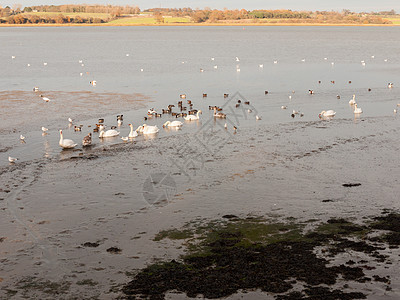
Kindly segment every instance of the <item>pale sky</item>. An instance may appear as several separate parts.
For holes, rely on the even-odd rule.
[[[248,10],[259,9],[281,9],[304,10],[331,10],[340,11],[343,9],[349,9],[356,12],[363,11],[380,11],[393,9],[400,14],[400,0],[310,0],[211,0],[138,0],[134,1],[130,0],[115,0],[111,1],[99,0],[52,0],[0,0],[0,5],[4,7],[8,5],[11,7],[15,4],[21,4],[22,6],[43,5],[79,4],[83,3],[88,4],[103,4],[139,6],[143,10],[147,8],[158,7],[166,7],[177,8],[181,7],[202,8],[207,7],[219,9],[227,8],[230,9],[239,9],[244,8]]]

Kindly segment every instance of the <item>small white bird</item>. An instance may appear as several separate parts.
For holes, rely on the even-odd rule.
[[[24,141],[25,139],[26,138],[22,135],[20,135],[20,140]]]
[[[47,97],[45,97],[42,95],[39,96],[46,102],[49,102],[51,100]]]
[[[78,62],[79,64],[83,64],[81,63],[84,61],[80,60]]]
[[[334,64],[334,62],[331,62],[332,67]]]
[[[15,56],[11,56],[12,60],[13,59],[17,58]]]
[[[28,63],[27,66],[28,67],[32,66]]]
[[[261,64],[260,63],[259,68],[263,68],[264,66],[265,65]]]
[[[225,130],[226,129],[228,128],[228,127],[226,122],[224,125]]]
[[[237,56],[236,58],[236,62],[239,62],[240,60]]]
[[[235,71],[240,72],[240,68],[236,68],[238,69]]]
[[[73,123],[73,120],[70,118],[68,118],[69,123]]]
[[[43,132],[47,132],[48,130],[48,128],[43,127],[41,128]]]
[[[90,81],[90,83],[92,86],[96,86],[97,84],[98,83],[94,80],[92,81]]]
[[[212,57],[211,60],[214,61],[215,59],[216,58]]]
[[[326,58],[325,56],[324,60],[328,60],[327,56]]]
[[[33,90],[35,92],[39,91],[39,88],[38,87],[34,87]]]
[[[217,69],[219,67],[216,65],[215,64],[214,69]]]
[[[83,73],[80,73],[80,76],[83,76]]]
[[[287,106],[281,106],[281,109],[287,109]]]
[[[8,159],[10,163],[16,163],[14,162],[18,160],[18,158],[14,158],[10,156],[9,155]]]
[[[275,59],[274,64],[277,64],[279,62],[276,60]]]
[[[140,71],[143,72],[144,70],[145,69],[141,68]]]
[[[43,65],[46,66],[47,66],[47,62],[44,62]]]
[[[257,115],[256,116],[256,120],[261,120],[262,119],[261,116]]]
[[[305,59],[300,60],[303,62],[304,62],[307,60]]]
[[[129,57],[129,54],[126,54],[127,57]]]

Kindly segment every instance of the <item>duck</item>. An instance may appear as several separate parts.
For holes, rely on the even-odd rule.
[[[156,112],[154,109],[154,108],[152,108],[148,110],[147,114],[150,116],[157,113]]]
[[[173,122],[168,121],[164,123],[163,126],[164,128],[168,126],[169,127],[180,127],[184,124],[180,121],[171,121]]]
[[[200,110],[195,114],[197,115],[188,115],[185,117],[183,118],[187,121],[190,121],[199,120],[199,114],[202,114],[202,111]]]
[[[101,117],[98,121],[99,125],[100,124],[104,123],[104,119],[102,118]]]
[[[81,131],[82,127],[81,126],[77,126],[75,124],[74,128],[74,131]]]
[[[146,124],[143,125],[143,129],[142,133],[145,134],[154,134],[158,132],[159,132],[159,128],[156,126],[150,126]]]
[[[42,95],[39,96],[46,102],[49,102],[51,100],[47,97],[45,97]]]
[[[357,96],[353,95],[353,97],[350,101],[349,99],[349,104],[351,105],[355,105],[356,104],[355,97]]]
[[[388,83],[388,88],[393,88],[393,83]]]
[[[129,138],[133,138],[138,136],[138,132],[133,130],[133,126],[134,125],[130,124],[129,125],[131,129],[131,130],[128,136]]]
[[[10,163],[16,163],[14,162],[18,160],[18,158],[15,158],[10,156],[9,155],[8,160]]]
[[[117,131],[113,129],[111,129],[106,131],[102,130],[100,131],[99,138],[103,138],[112,137],[118,136],[120,132]]]
[[[38,87],[34,87],[33,90],[35,92],[39,91],[39,88]]]
[[[98,83],[94,80],[92,81],[90,81],[90,83],[92,86],[96,86],[97,84]]]
[[[354,114],[361,114],[363,112],[361,108],[357,107],[357,103],[355,103],[354,106]]]
[[[82,141],[82,145],[85,146],[90,146],[92,143],[92,135],[91,133],[87,133],[89,134],[85,136]]]
[[[226,118],[226,114],[225,114],[221,112],[217,112],[217,110],[218,109],[214,108],[214,117],[219,118]]]
[[[70,149],[76,147],[77,145],[73,140],[69,139],[64,139],[63,137],[62,130],[60,130],[60,137],[59,144],[62,148],[66,149]]]
[[[332,110],[328,110],[326,111],[322,111],[319,115],[320,118],[327,117],[331,117],[335,116],[336,112]]]
[[[205,93],[203,93],[203,98],[206,98],[207,96],[207,94]]]

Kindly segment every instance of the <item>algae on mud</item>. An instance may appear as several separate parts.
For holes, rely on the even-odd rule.
[[[158,241],[164,238],[177,239],[184,239],[188,251],[179,261],[173,260],[153,264],[138,272],[131,281],[123,288],[124,298],[129,299],[140,297],[155,299],[163,299],[168,291],[183,293],[190,297],[201,295],[206,298],[217,298],[229,296],[241,291],[247,291],[259,289],[264,292],[273,293],[276,299],[363,299],[367,297],[365,291],[346,290],[351,281],[362,283],[372,281],[385,283],[387,291],[391,289],[389,276],[374,275],[369,278],[363,270],[375,270],[374,266],[367,266],[364,260],[356,262],[350,260],[345,264],[333,263],[335,256],[345,251],[362,252],[371,258],[370,263],[377,261],[384,261],[387,257],[378,253],[386,247],[385,239],[368,238],[370,234],[377,233],[377,229],[389,230],[392,234],[399,233],[400,214],[392,213],[391,214],[375,217],[367,224],[359,225],[344,219],[331,219],[324,223],[316,224],[314,228],[305,233],[305,223],[271,223],[262,218],[231,218],[227,221],[212,221],[207,225],[194,227],[186,226],[181,230],[177,229],[162,232],[154,239]],[[346,282],[341,289],[336,289],[339,279]],[[301,291],[293,290],[295,284],[303,286]]]

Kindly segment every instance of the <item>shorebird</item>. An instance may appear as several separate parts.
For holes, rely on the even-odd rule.
[[[49,98],[45,97],[42,95],[39,96],[46,102],[49,102],[51,100]]]
[[[14,162],[18,160],[18,158],[14,158],[10,156],[9,155],[8,159],[10,163],[16,163]]]

